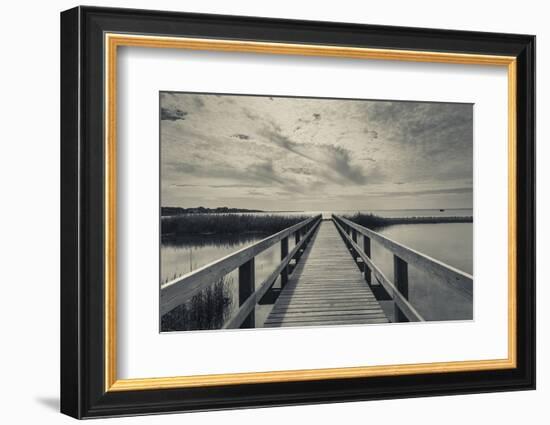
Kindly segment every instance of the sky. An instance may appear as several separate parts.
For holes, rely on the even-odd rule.
[[[187,208],[201,206],[212,208],[221,206],[276,211],[306,211],[457,208],[472,208],[473,126],[473,104],[250,96],[160,92],[161,179],[161,205]]]

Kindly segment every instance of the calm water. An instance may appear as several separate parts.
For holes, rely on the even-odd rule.
[[[440,224],[417,224],[393,225],[378,231],[387,237],[471,274],[473,270],[473,223],[442,223]],[[163,242],[161,246],[161,283],[190,272],[264,238],[269,235],[263,234],[253,235],[223,235],[194,236],[176,241]],[[426,320],[472,319],[472,303],[456,291],[450,289],[416,268],[409,266],[409,300]],[[472,209],[440,210],[380,210],[371,212],[378,215],[388,217],[434,216],[472,216]],[[255,258],[257,288],[277,265],[280,259],[280,246],[277,244]],[[393,280],[393,255],[373,242],[372,247],[372,257],[389,279]],[[236,270],[228,275],[229,287],[232,298],[231,314],[238,310],[238,275]],[[256,308],[256,326],[260,328],[273,306],[265,305]],[[279,214],[313,215],[318,213],[328,218],[331,213],[317,211],[301,212],[280,212]],[[393,304],[389,302],[381,302],[382,306],[388,314],[393,313]],[[357,211],[335,211],[336,214],[352,214]],[[294,242],[293,238],[289,238],[289,250],[293,248]],[[279,287],[281,282],[277,281],[274,287]]]
[[[255,235],[217,235],[193,236],[170,242],[163,242],[161,246],[161,284],[201,267],[258,241],[268,236],[267,234],[257,234]],[[280,244],[276,244],[255,258],[256,288],[270,275],[280,262]],[[227,276],[228,286],[232,299],[230,314],[235,313],[238,309],[238,271],[234,270]],[[271,305],[257,306],[256,311],[256,327],[261,327],[272,307]],[[289,238],[289,251],[295,246],[294,238]],[[280,288],[280,279],[275,282],[274,287]]]
[[[383,235],[454,267],[467,273],[473,274],[473,223],[441,223],[439,224],[411,224],[390,226],[378,232]],[[472,319],[472,302],[462,294],[442,283],[437,279],[417,268],[409,265],[409,301],[426,320],[457,320]],[[372,241],[371,252],[374,261],[389,279],[393,281],[393,255],[388,251]],[[385,303],[384,308],[389,310],[390,306]]]

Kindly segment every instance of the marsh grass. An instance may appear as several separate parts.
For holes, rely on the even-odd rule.
[[[163,238],[175,241],[192,238],[194,242],[203,238],[207,240],[214,237],[229,238],[233,235],[259,234],[266,235],[273,234],[309,218],[308,216],[235,214],[204,213],[206,214],[183,214],[175,216],[163,217],[161,221]],[[232,278],[227,276],[209,286],[193,297],[187,302],[179,306],[162,316],[161,321],[161,328],[162,332],[175,331],[200,330],[221,329],[227,319],[233,302],[231,294]],[[174,280],[179,276],[173,275]]]
[[[425,224],[448,223],[473,223],[473,216],[451,216],[413,217],[405,217],[389,218],[381,217],[373,214],[369,214],[355,213],[357,214],[344,216],[346,218],[360,225],[368,228],[372,230],[382,229],[383,228],[391,225],[404,224]]]
[[[225,234],[235,234],[258,233],[273,234],[302,221],[308,218],[308,216],[258,215],[251,214],[188,214],[175,216],[165,217],[161,221],[162,235],[170,235],[177,238],[188,235]]]
[[[232,300],[229,287],[234,280],[230,277],[225,276],[193,297],[190,301],[175,308],[161,317],[161,329],[163,332],[174,331],[203,330],[220,329],[225,322],[230,311]]]

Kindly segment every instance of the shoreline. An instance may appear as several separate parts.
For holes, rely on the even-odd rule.
[[[424,216],[402,217],[387,218],[371,214],[363,214],[359,213],[357,214],[343,216],[346,218],[360,225],[373,230],[381,229],[392,225],[413,224],[438,224],[461,223],[473,223],[473,216]]]
[[[304,216],[261,215],[254,217],[247,214],[185,214],[187,215],[170,216],[169,220],[163,221],[161,228],[161,240],[176,239],[188,237],[207,237],[224,236],[229,237],[238,235],[273,234],[308,217]],[[365,214],[358,213],[351,215],[342,215],[346,218],[372,230],[381,229],[392,225],[415,224],[473,223],[473,216],[419,216],[397,217],[384,217],[372,214]]]

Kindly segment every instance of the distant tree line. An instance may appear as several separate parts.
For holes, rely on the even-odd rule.
[[[212,208],[208,208],[200,206],[198,207],[187,208],[177,207],[161,207],[161,216],[168,216],[188,214],[213,214],[220,213],[218,214],[229,213],[247,213],[262,212],[261,210],[257,210],[237,208],[222,207]]]

